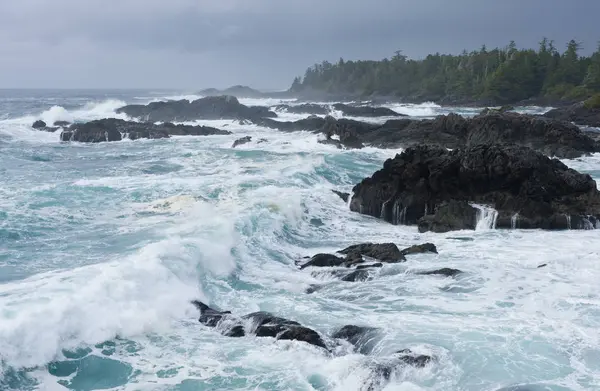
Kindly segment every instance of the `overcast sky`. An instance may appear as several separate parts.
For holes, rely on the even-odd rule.
[[[585,52],[593,51],[600,36],[600,0],[0,0],[0,88],[173,88],[192,89],[243,84],[265,89],[287,88],[295,75],[302,74],[308,65],[324,60],[351,59],[378,59],[391,56],[399,48],[409,57],[418,58],[435,51],[453,53],[482,46],[503,46],[513,39],[520,46],[533,47],[544,36],[554,39],[561,49],[571,37],[583,42]]]

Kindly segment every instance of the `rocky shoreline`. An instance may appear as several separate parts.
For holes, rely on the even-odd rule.
[[[230,131],[204,126],[183,125],[172,123],[201,120],[226,119],[267,127],[281,132],[308,131],[325,136],[321,142],[344,148],[378,147],[383,148],[406,148],[403,152],[385,161],[382,168],[356,185],[349,194],[333,190],[348,206],[350,211],[393,224],[415,226],[418,232],[443,233],[458,230],[474,230],[482,221],[493,229],[512,229],[577,230],[597,228],[600,222],[600,192],[592,177],[569,168],[554,157],[570,159],[600,152],[599,139],[574,124],[596,126],[597,115],[585,107],[575,106],[553,110],[541,116],[513,113],[509,108],[485,111],[471,118],[450,114],[422,120],[406,118],[392,110],[374,106],[338,104],[279,105],[274,107],[246,106],[233,97],[213,96],[190,102],[186,100],[125,106],[117,111],[137,120],[107,119],[71,124],[62,122],[49,125],[37,120],[32,127],[40,131],[61,132],[60,141],[94,143],[142,139],[157,139],[180,135],[198,136],[231,135]],[[200,301],[192,301],[200,314],[199,323],[231,338],[256,337],[307,344],[328,355],[344,354],[344,350],[365,356],[370,374],[363,389],[374,391],[384,389],[397,371],[407,368],[425,368],[436,364],[438,357],[408,348],[385,355],[374,354],[374,348],[381,339],[381,330],[367,325],[345,325],[329,333],[322,333],[296,321],[260,311],[241,315],[219,310]],[[355,284],[381,278],[382,273],[412,257],[434,257],[438,252],[436,245],[428,242],[400,249],[395,243],[368,243],[356,244],[331,253],[319,253],[297,261],[297,272],[326,277],[329,282],[310,285],[305,294],[317,294],[328,284]],[[420,278],[462,279],[470,273],[446,264],[441,268],[424,267],[408,272]],[[347,116],[392,118],[380,124],[330,116],[333,109]],[[278,112],[311,115],[297,121],[278,121]],[[254,141],[252,136],[235,139],[231,149]],[[268,141],[260,138],[256,143]]]

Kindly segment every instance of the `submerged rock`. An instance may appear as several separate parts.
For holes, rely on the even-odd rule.
[[[241,120],[248,119],[254,121],[269,117],[276,117],[277,115],[266,107],[258,106],[255,107],[242,105],[235,96],[210,96],[190,102],[186,100],[159,102],[153,102],[146,105],[128,105],[118,109],[116,113],[123,113],[131,117],[139,118],[145,121],[152,122],[182,122],[200,120],[232,119],[237,120]]]
[[[352,325],[346,325],[333,333],[332,338],[344,340],[348,342],[354,346],[357,352],[364,354],[370,354],[377,343],[381,338],[379,331],[377,328]]]
[[[395,372],[406,366],[412,366],[418,368],[423,368],[434,361],[432,356],[416,354],[409,349],[405,349],[394,354],[387,360],[376,361],[371,364],[371,375],[367,383],[363,389],[370,391],[375,391],[383,389],[390,380]]]
[[[429,230],[440,232],[457,229],[475,228],[477,212],[469,203],[489,205],[499,212],[497,228],[512,228],[511,218],[518,213],[519,217],[519,228],[568,229],[592,229],[600,218],[600,195],[595,182],[590,176],[571,169],[558,160],[549,158],[528,148],[514,145],[478,145],[469,148],[450,151],[435,146],[421,146],[409,148],[394,158],[386,161],[383,168],[354,187],[350,206],[351,210],[385,220],[394,224],[418,225],[421,232]]]
[[[267,312],[257,312],[246,315],[240,318],[236,318],[228,311],[223,312],[215,310],[200,301],[194,301],[192,302],[201,313],[199,321],[206,326],[220,328],[224,336],[237,337],[242,337],[249,334],[259,337],[270,337],[280,340],[294,340],[308,343],[312,345],[327,349],[327,347],[321,337],[317,332],[294,321],[275,316]],[[248,329],[244,326],[248,324],[252,325]]]
[[[251,142],[252,139],[251,136],[246,136],[239,139],[235,140],[232,146],[232,148],[235,148],[236,146],[245,144]]]
[[[441,268],[443,269],[431,270],[433,271],[420,272],[416,274],[423,275],[441,275],[447,277],[453,277],[455,276],[463,273],[461,270],[449,268]]]
[[[418,245],[414,245],[401,251],[402,256],[413,254],[426,253],[433,253],[438,254],[436,246],[432,243],[425,243]]]
[[[366,281],[370,279],[370,274],[368,270],[364,269],[358,269],[341,278],[342,281],[349,282],[359,282]]]

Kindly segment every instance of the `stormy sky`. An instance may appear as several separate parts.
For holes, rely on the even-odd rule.
[[[351,59],[378,59],[391,56],[398,49],[410,57],[419,58],[431,52],[457,53],[465,49],[506,45],[512,38],[520,47],[535,47],[543,36],[554,39],[561,50],[570,38],[583,42],[584,53],[594,51],[600,36],[600,0],[0,0],[0,88],[168,88],[193,89],[243,84],[264,89],[284,89],[311,64],[324,60]]]

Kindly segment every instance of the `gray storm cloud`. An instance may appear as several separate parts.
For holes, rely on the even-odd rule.
[[[595,19],[600,12],[600,2],[596,0],[520,0],[362,0],[217,0],[20,0],[0,2],[0,87],[85,88],[89,87],[156,88],[160,87],[193,89],[211,86],[222,87],[233,84],[248,84],[261,88],[286,88],[293,77],[315,62],[325,60],[335,61],[340,57],[351,59],[380,59],[399,49],[411,57],[420,57],[432,52],[457,52],[463,49],[473,49],[485,44],[489,46],[504,45],[512,39],[522,46],[533,46],[544,36],[555,39],[560,46],[573,37],[584,42],[584,49],[592,50],[600,36]]]

